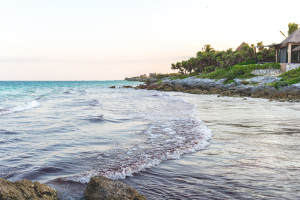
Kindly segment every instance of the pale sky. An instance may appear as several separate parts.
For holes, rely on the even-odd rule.
[[[153,72],[167,73],[172,72],[170,68],[172,63],[193,57],[206,44],[210,44],[217,50],[224,50],[238,47],[243,41],[250,44],[262,41],[266,44],[277,43],[281,42],[284,38],[279,31],[287,32],[289,22],[295,22],[300,24],[300,0],[271,1],[267,0],[158,0],[6,0],[0,0],[0,80],[119,80],[132,76]]]

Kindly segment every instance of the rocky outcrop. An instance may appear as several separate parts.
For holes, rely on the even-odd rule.
[[[274,100],[287,101],[300,101],[300,85],[294,85],[283,87],[278,90],[271,86],[265,84],[271,83],[280,80],[280,78],[274,77],[255,77],[251,79],[244,80],[234,79],[235,83],[225,84],[224,85],[225,79],[217,80],[190,77],[185,79],[168,80],[164,81],[160,84],[145,85],[141,85],[136,88],[141,89],[158,90],[167,91],[177,91],[190,93],[195,94],[217,94],[225,96],[244,97],[265,98]],[[248,85],[250,84],[257,84],[255,85]]]
[[[105,200],[109,199],[120,200],[146,200],[145,196],[142,195],[138,193],[135,189],[130,186],[118,181],[114,181],[102,176],[98,176],[90,179],[90,180],[85,191],[85,199],[88,200]]]
[[[277,75],[282,73],[280,69],[258,69],[251,72],[251,73],[255,75],[261,75],[259,76],[264,75]]]
[[[29,180],[16,181],[14,183],[4,179],[0,178],[0,199],[3,200],[57,200],[57,194],[55,190],[44,184],[40,184],[39,182],[33,182]]]

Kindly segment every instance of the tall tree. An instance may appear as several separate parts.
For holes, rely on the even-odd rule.
[[[290,35],[299,28],[299,24],[298,24],[294,22],[295,23],[289,23],[288,26],[288,36]],[[287,37],[282,31],[279,32],[285,37]]]
[[[202,49],[203,52],[210,52],[214,50],[210,44],[208,44],[204,45],[204,47]]]
[[[299,28],[299,24],[293,23],[289,23],[288,26],[288,35],[290,35]]]
[[[262,40],[261,42],[258,42],[257,44],[259,52],[260,51],[262,51],[264,49]]]

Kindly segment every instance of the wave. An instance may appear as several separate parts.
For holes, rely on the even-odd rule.
[[[183,119],[179,119],[162,123],[149,124],[148,128],[141,133],[138,134],[146,140],[129,148],[123,148],[121,147],[110,150],[97,155],[97,163],[90,171],[77,175],[63,178],[63,180],[84,183],[88,182],[91,177],[100,175],[105,176],[111,179],[124,179],[129,176],[157,165],[166,160],[180,159],[181,155],[198,151],[206,148],[210,144],[209,141],[212,136],[211,130],[207,128],[205,124],[202,121],[195,118],[187,118]]]
[[[21,112],[26,110],[30,110],[35,108],[39,106],[41,104],[37,101],[35,100],[33,101],[21,104],[16,106],[0,109],[0,116],[3,115],[9,114],[17,112]]]
[[[0,134],[8,135],[12,135],[19,134],[19,133],[11,131],[3,130],[5,129],[0,129]]]
[[[91,100],[79,99],[80,100],[76,99],[74,103],[73,103],[69,105],[73,107],[84,106],[93,106],[91,107],[101,106],[101,104],[98,100],[94,99]]]
[[[101,105],[99,101],[95,99],[94,99],[90,101],[87,101],[86,103],[87,105],[92,106],[96,106]]]
[[[89,118],[88,120],[91,122],[95,122],[96,123],[105,121],[104,116],[102,113],[101,115]]]

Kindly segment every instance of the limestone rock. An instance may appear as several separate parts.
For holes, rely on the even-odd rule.
[[[100,176],[96,176],[96,177],[91,178],[89,182],[85,191],[85,200],[146,200],[145,196],[144,196],[140,194],[132,187],[121,182],[111,180],[105,177]]]
[[[16,181],[14,183],[4,179],[0,178],[0,199],[3,200],[57,200],[57,194],[55,190],[44,184],[40,184],[39,182],[33,182],[29,180]]]

